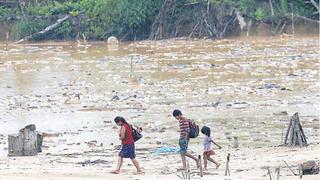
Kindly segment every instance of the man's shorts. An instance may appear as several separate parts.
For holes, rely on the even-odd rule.
[[[179,139],[180,154],[184,154],[187,153],[188,145],[189,141],[186,139],[183,138]]]
[[[134,144],[125,144],[123,145],[122,146],[120,153],[119,151],[119,156],[125,158],[135,159],[135,148]]]

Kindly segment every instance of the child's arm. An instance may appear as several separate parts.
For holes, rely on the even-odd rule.
[[[126,130],[125,130],[124,126],[121,126],[120,133],[119,134],[119,138],[120,140],[124,140],[125,138],[125,134]]]
[[[223,147],[220,146],[212,140],[210,141],[220,149]]]

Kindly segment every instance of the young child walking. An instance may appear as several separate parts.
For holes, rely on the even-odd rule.
[[[211,132],[210,128],[206,126],[203,126],[201,130],[201,134],[202,132],[205,136],[203,144],[204,146],[203,158],[204,160],[204,170],[207,170],[207,167],[208,161],[213,162],[216,166],[217,170],[220,165],[220,163],[219,163],[210,157],[210,156],[215,154],[215,153],[211,147],[211,143],[212,143],[218,147],[219,149],[223,148],[217,144],[212,140],[211,135],[210,137]]]

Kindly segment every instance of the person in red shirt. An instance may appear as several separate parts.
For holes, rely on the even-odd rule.
[[[121,126],[119,134],[119,139],[121,140],[122,146],[121,150],[118,155],[118,162],[116,170],[112,171],[111,173],[115,174],[119,174],[123,162],[123,158],[130,158],[137,170],[138,175],[139,174],[143,173],[139,165],[139,162],[136,160],[135,155],[135,148],[134,141],[132,135],[132,129],[131,127],[126,121],[123,117],[117,116],[114,120],[115,123],[119,126]]]
[[[182,114],[181,111],[176,109],[176,110],[173,111],[173,116],[179,121],[180,133],[179,143],[180,151],[182,166],[179,170],[187,170],[186,159],[186,157],[188,157],[192,159],[197,163],[197,167],[200,167],[200,164],[197,158],[191,154],[187,152],[189,140],[190,139],[189,135],[190,129],[190,120],[186,119]]]

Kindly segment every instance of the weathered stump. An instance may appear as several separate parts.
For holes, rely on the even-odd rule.
[[[284,141],[284,145],[295,146],[301,146],[299,147],[305,146],[307,145],[307,141],[304,132],[300,123],[299,117],[298,113],[295,113],[290,120],[290,121],[286,134]]]
[[[9,135],[8,138],[8,156],[33,156],[38,154],[38,152],[41,152],[41,149],[43,137],[42,134],[38,133],[35,131],[36,129],[35,125],[31,124],[20,130],[18,135]]]

